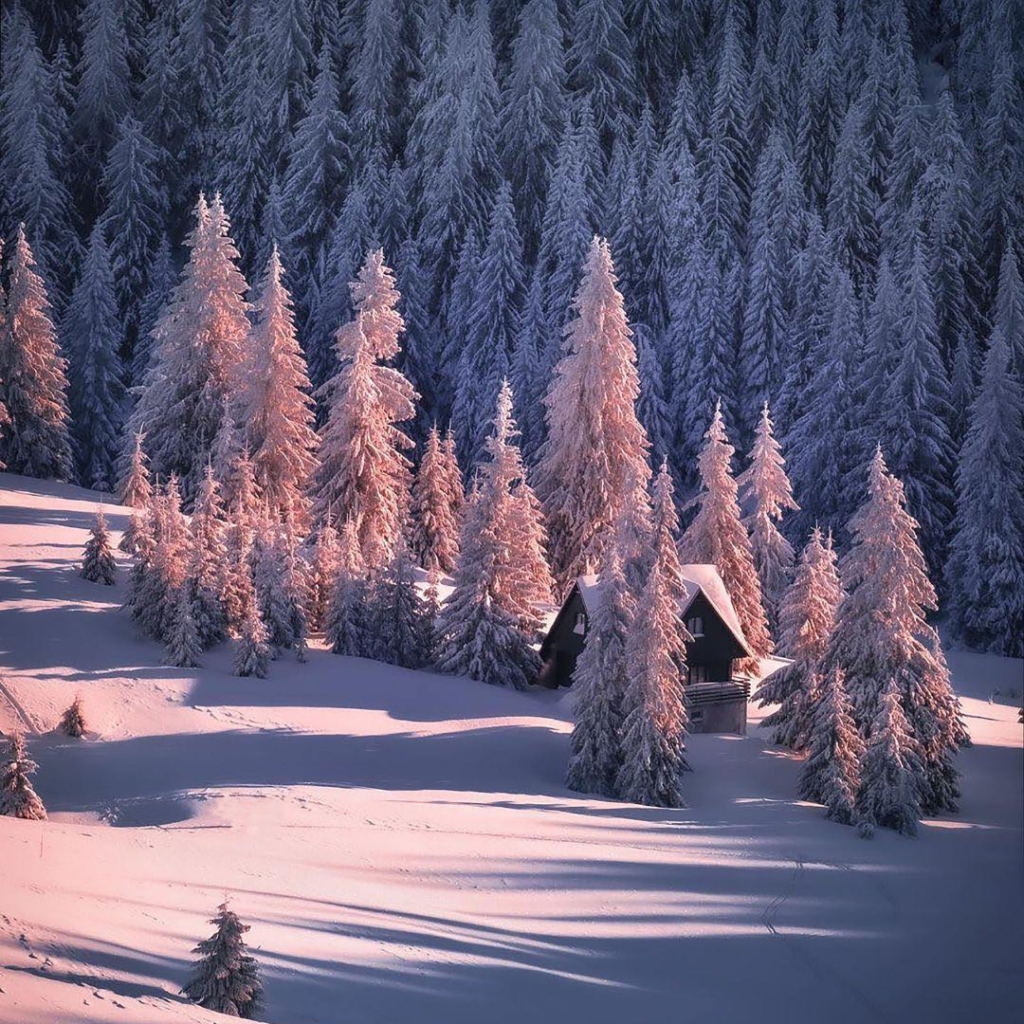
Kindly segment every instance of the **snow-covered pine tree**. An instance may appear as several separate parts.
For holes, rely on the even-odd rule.
[[[441,460],[444,478],[447,482],[446,491],[449,504],[456,519],[460,520],[466,497],[463,482],[463,476],[458,463],[456,442],[453,431],[449,425],[442,440],[441,449]]]
[[[332,590],[339,571],[339,538],[332,518],[329,513],[316,532],[311,561],[309,596],[307,616],[310,629],[317,631],[324,630]]]
[[[647,458],[649,443],[635,411],[640,386],[635,353],[607,242],[594,236],[586,262],[583,281],[575,299],[576,316],[567,329],[563,355],[545,400],[548,436],[541,449],[537,478],[550,538],[549,549],[554,576],[561,592],[601,559],[601,546],[636,483],[645,488],[651,474]]]
[[[791,664],[774,672],[756,691],[760,706],[779,704],[779,708],[764,719],[762,725],[775,729],[771,741],[799,751],[806,747],[821,670],[842,592],[831,535],[824,540],[820,528],[815,527],[802,554],[793,579],[782,600],[779,616],[781,654],[791,659]]]
[[[50,305],[22,224],[18,229],[14,250],[8,264],[7,329],[0,338],[0,402],[6,409],[10,421],[0,438],[0,460],[6,464],[8,471],[43,478],[70,479],[73,471],[67,399],[66,361],[61,355],[50,314]]]
[[[42,801],[35,792],[29,777],[36,772],[38,766],[27,753],[23,732],[17,731],[10,738],[6,757],[0,769],[0,815],[32,820],[46,820],[46,811]]]
[[[268,673],[273,651],[268,639],[268,631],[262,620],[253,588],[251,586],[244,602],[238,637],[236,641],[232,669],[234,676],[264,678]]]
[[[431,427],[413,483],[411,495],[411,543],[413,555],[424,569],[450,573],[454,570],[458,555],[458,516],[454,507],[452,490],[439,432],[436,425]]]
[[[430,651],[432,626],[427,609],[416,588],[413,562],[405,539],[399,541],[390,563],[384,568],[374,586],[371,613],[376,635],[377,658],[385,663],[415,669],[423,667],[428,661]]]
[[[243,450],[232,471],[232,494],[226,522],[224,570],[221,576],[220,600],[229,631],[236,634],[241,628],[247,605],[252,599],[252,549],[256,528],[261,517],[261,508],[257,497],[252,463],[247,451]]]
[[[705,436],[706,442],[698,460],[701,489],[695,500],[698,511],[680,539],[679,556],[683,563],[709,563],[715,565],[731,597],[748,645],[755,659],[744,659],[740,666],[756,671],[756,664],[744,664],[768,656],[773,648],[762,601],[761,586],[755,565],[751,542],[741,518],[736,480],[732,477],[731,462],[735,450],[728,440],[719,402]]]
[[[237,376],[249,327],[244,296],[247,286],[237,267],[238,253],[228,233],[228,221],[218,197],[209,206],[201,195],[196,208],[196,224],[187,241],[191,255],[154,331],[155,345],[142,393],[132,415],[131,428],[145,431],[152,472],[161,475],[178,472],[186,498],[191,503],[222,421],[226,396],[237,384]]]
[[[81,695],[77,693],[72,703],[64,713],[58,725],[58,729],[60,733],[71,738],[81,738],[86,734],[87,724],[82,705]]]
[[[363,562],[355,522],[350,519],[342,527],[339,534],[337,557],[337,570],[324,620],[325,637],[333,653],[354,657],[368,657],[375,653],[376,639],[373,633],[368,604],[370,587]]]
[[[483,455],[493,408],[502,380],[508,376],[514,342],[519,323],[523,284],[522,245],[517,226],[510,185],[504,181],[499,189],[490,215],[487,240],[477,273],[477,287],[469,313],[466,336],[461,341],[457,384],[452,409],[452,426],[459,441],[461,463],[467,466],[475,465]]]
[[[627,682],[626,646],[635,611],[635,601],[627,586],[617,545],[609,542],[604,548],[598,579],[601,590],[597,607],[588,618],[584,647],[578,658],[573,676],[572,703],[574,725],[570,743],[570,754],[565,784],[574,791],[607,796],[615,796],[616,776],[621,765],[620,738],[622,704]]]
[[[176,589],[171,599],[171,608],[168,634],[165,641],[164,663],[170,666],[182,668],[193,668],[199,666],[203,647],[193,610],[194,602],[191,591],[194,585],[192,579],[186,579]]]
[[[211,938],[201,941],[193,951],[201,957],[195,965],[193,976],[181,991],[187,998],[207,1009],[244,1019],[253,1019],[261,1006],[262,990],[257,961],[249,952],[243,936],[249,929],[228,906],[226,902],[219,905],[217,916],[209,922],[217,927]]]
[[[110,543],[110,538],[103,512],[100,508],[96,514],[90,532],[90,537],[85,546],[83,559],[79,574],[85,580],[111,586],[116,582],[116,566]]]
[[[800,798],[825,804],[827,818],[843,824],[853,824],[856,817],[856,802],[860,779],[860,761],[864,752],[864,744],[852,716],[841,670],[833,668],[822,680],[816,697],[807,740],[808,755],[801,772],[799,791]]]
[[[107,202],[101,219],[109,248],[109,255],[119,316],[125,336],[123,352],[126,359],[149,346],[141,337],[144,304],[154,280],[152,270],[156,262],[169,212],[165,184],[159,177],[159,151],[149,139],[139,121],[129,114],[120,122],[117,138],[110,150],[103,174]]]
[[[514,440],[517,432],[512,413],[512,392],[507,380],[499,393],[493,433],[486,444],[490,459],[479,467],[478,483],[464,514],[454,589],[441,614],[437,625],[441,639],[440,670],[494,684],[526,688],[540,665],[532,645],[541,625],[539,607],[550,601],[552,585],[543,550],[544,537],[540,506],[525,478],[525,469]]]
[[[1024,490],[1024,396],[1019,378],[1010,369],[1011,357],[1005,336],[998,327],[993,332],[984,363],[979,391],[970,412],[970,425],[961,451],[957,475],[958,502],[955,529],[946,574],[953,625],[958,636],[971,646],[1010,657],[1024,657],[1024,528],[1020,513],[1020,497]]]
[[[651,565],[657,561],[666,583],[679,600],[683,595],[682,571],[678,551],[679,517],[676,509],[674,484],[667,459],[664,459],[652,485]]]
[[[310,386],[303,355],[298,343],[289,293],[283,284],[281,263],[275,246],[270,258],[256,305],[256,321],[248,341],[249,363],[239,399],[240,421],[245,424],[258,492],[272,514],[280,520],[286,507],[297,511],[300,523],[306,523],[305,492],[309,476],[317,463],[313,456],[318,441],[313,430],[313,401],[309,394]]]
[[[622,699],[620,735],[620,762],[614,790],[620,799],[651,806],[684,807],[680,783],[680,774],[688,768],[684,745],[687,720],[679,671],[685,660],[684,634],[679,627],[679,603],[656,562],[635,610],[626,643],[626,684]]]
[[[868,497],[849,522],[852,545],[840,563],[841,576],[846,595],[840,605],[825,661],[826,670],[837,667],[843,671],[857,724],[870,740],[882,694],[895,683],[910,732],[921,753],[915,764],[918,794],[925,813],[957,810],[959,775],[952,761],[960,746],[969,741],[937,632],[925,618],[936,606],[935,590],[929,580],[917,537],[917,522],[908,514],[901,483],[889,473],[880,449],[875,454],[869,470]]]
[[[900,686],[894,677],[886,684],[877,704],[877,708],[861,763],[860,786],[857,796],[856,812],[862,820],[896,830],[907,835],[914,835],[923,809],[920,788],[923,771],[921,752],[902,707]]]
[[[322,521],[329,508],[341,524],[352,517],[358,532],[364,561],[368,569],[377,570],[389,561],[401,532],[410,479],[410,464],[403,452],[412,443],[397,425],[414,417],[416,394],[401,372],[386,364],[398,354],[402,319],[396,308],[399,299],[391,270],[384,264],[382,249],[372,251],[351,287],[357,317],[339,329],[335,345],[342,367],[322,390],[328,409],[328,418],[321,431],[320,460],[312,482],[315,519]]]
[[[755,566],[760,581],[763,601],[771,634],[777,637],[779,609],[791,579],[795,558],[793,548],[777,526],[786,511],[798,509],[786,471],[780,445],[774,435],[767,401],[762,409],[749,459],[749,466],[737,479],[740,503],[747,513],[744,520],[750,534]]]
[[[131,436],[131,450],[126,462],[125,470],[120,479],[117,492],[122,504],[133,509],[146,509],[151,499],[153,490],[148,465],[148,457],[143,449],[144,433],[137,432]]]
[[[70,357],[69,403],[79,481],[93,490],[111,491],[115,483],[115,459],[121,440],[122,413],[124,401],[122,367],[120,353],[123,342],[123,330],[114,293],[114,282],[102,225],[99,221],[92,230],[85,260],[63,320],[64,346]]]
[[[219,486],[213,474],[212,467],[208,464],[198,490],[190,524],[191,536],[191,559],[188,567],[189,593],[192,604],[192,614],[201,646],[206,649],[224,638],[226,629],[225,612],[221,600],[226,569],[226,547],[224,542],[225,514],[219,493]]]

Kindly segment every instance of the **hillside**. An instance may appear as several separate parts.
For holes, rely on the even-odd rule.
[[[963,805],[959,817],[926,821],[916,841],[883,832],[867,843],[795,798],[798,763],[759,737],[695,736],[689,742],[688,810],[659,810],[579,798],[562,786],[570,725],[558,694],[509,692],[466,680],[400,670],[313,649],[305,666],[285,656],[265,680],[233,678],[225,647],[208,655],[201,671],[166,669],[155,645],[138,639],[118,607],[121,591],[80,581],[75,568],[99,495],[79,489],[0,473],[0,728],[27,727],[40,768],[35,785],[52,815],[46,824],[0,818],[0,1023],[89,1022],[140,1024],[223,1019],[190,1006],[177,994],[210,914],[226,893],[247,923],[267,980],[264,1020],[288,1024],[421,1021],[465,1022],[586,1021],[705,1019],[813,1022],[1002,1020],[1013,1013],[1024,930],[1022,875],[1021,661],[965,654],[950,656],[975,746],[962,753]],[[78,691],[95,734],[85,744],[56,737],[49,731]],[[126,523],[121,509],[107,505],[115,531]]]

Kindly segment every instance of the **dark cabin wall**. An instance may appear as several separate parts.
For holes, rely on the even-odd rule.
[[[576,660],[583,647],[585,636],[574,632],[578,614],[586,615],[586,609],[578,587],[574,586],[541,647],[541,657],[545,665],[537,682],[551,688],[571,685]],[[707,682],[728,681],[732,676],[732,661],[743,656],[743,651],[704,594],[700,592],[691,604],[685,616],[687,621],[696,616],[703,617],[705,634],[687,645],[687,664],[705,666]]]

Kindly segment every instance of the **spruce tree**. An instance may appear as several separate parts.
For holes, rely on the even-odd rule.
[[[235,676],[263,678],[267,676],[272,656],[272,649],[268,641],[268,631],[262,620],[255,595],[250,588],[243,607],[238,639],[236,640],[232,671]]]
[[[902,706],[899,684],[892,678],[881,693],[861,763],[860,786],[857,796],[857,813],[863,820],[913,836],[923,809],[920,790],[920,782],[923,769],[919,745],[912,733]]]
[[[651,806],[684,807],[679,775],[688,768],[684,744],[687,718],[678,668],[685,663],[685,649],[678,624],[680,605],[656,563],[636,607],[626,642],[626,684],[622,699],[622,720],[620,730],[620,765],[616,777],[615,790],[620,799]]]
[[[79,575],[88,582],[97,582],[109,586],[115,585],[116,577],[116,566],[110,544],[110,539],[102,509],[99,509],[96,514],[90,533],[90,538],[85,547],[83,559]]]
[[[565,784],[574,791],[614,797],[617,773],[621,764],[620,737],[622,704],[627,682],[626,646],[635,613],[635,601],[627,586],[616,543],[605,545],[599,577],[600,599],[588,620],[584,647],[577,660],[573,676],[572,705],[574,725],[570,743],[571,750]]]
[[[148,458],[143,448],[144,434],[138,431],[132,437],[130,453],[125,470],[118,485],[118,495],[122,504],[133,509],[145,509],[151,498],[153,490],[148,465]]]
[[[398,540],[410,478],[410,465],[403,451],[412,444],[398,425],[413,417],[416,394],[404,376],[385,363],[397,356],[403,321],[396,308],[399,298],[391,271],[384,263],[382,250],[371,251],[351,290],[357,311],[355,319],[338,330],[336,348],[342,367],[322,390],[328,407],[327,421],[321,431],[319,462],[311,483],[315,518],[322,521],[329,508],[341,523],[352,517],[357,530],[366,567],[377,570],[389,561]]]
[[[801,772],[799,791],[800,798],[825,804],[827,818],[843,824],[853,824],[856,817],[856,803],[860,779],[860,761],[864,752],[864,745],[853,719],[840,670],[834,669],[823,679],[817,695],[808,740],[808,755]]]
[[[111,491],[116,483],[115,461],[121,438],[123,399],[123,369],[120,357],[123,332],[114,293],[114,281],[101,225],[98,221],[93,229],[80,278],[72,294],[64,319],[64,346],[71,356],[69,402],[79,480],[93,490]]]
[[[422,457],[413,482],[411,494],[411,538],[412,552],[423,569],[450,573],[454,570],[458,555],[458,541],[459,525],[455,497],[452,492],[452,480],[445,466],[441,439],[437,427],[433,426],[429,433]]]
[[[77,693],[72,703],[64,713],[58,726],[58,730],[64,735],[73,738],[81,738],[86,734],[87,724],[82,706],[81,695]]]
[[[225,590],[227,548],[225,544],[225,512],[212,467],[208,464],[198,490],[190,524],[191,538],[191,560],[188,567],[189,595],[192,606],[191,612],[201,647],[207,648],[224,638],[226,630],[225,610],[221,598]]]
[[[855,717],[862,731],[873,730],[881,698],[891,684],[897,687],[907,726],[921,753],[915,764],[917,794],[926,813],[956,810],[960,777],[952,761],[960,746],[969,741],[937,632],[925,616],[936,608],[936,597],[917,538],[918,524],[908,512],[901,483],[888,472],[881,450],[877,450],[869,468],[868,497],[852,518],[848,528],[853,543],[841,563],[841,578],[847,595],[840,605],[825,661],[826,670],[836,667],[843,670]]]
[[[189,260],[155,330],[156,343],[142,392],[132,415],[131,429],[145,431],[152,471],[159,475],[178,473],[186,499],[191,502],[224,416],[225,397],[236,387],[249,326],[245,299],[246,283],[238,268],[238,253],[230,237],[228,220],[218,197],[208,205],[201,195],[196,208],[196,224],[188,239]]]
[[[744,520],[750,534],[755,566],[760,581],[763,600],[771,634],[777,636],[779,608],[789,584],[795,560],[793,549],[778,526],[786,511],[798,509],[785,468],[780,446],[774,435],[768,404],[764,403],[747,469],[737,479],[741,505],[748,512]]]
[[[191,581],[185,580],[176,590],[171,599],[170,623],[165,645],[164,663],[170,666],[182,668],[193,668],[199,666],[202,645],[193,610],[193,599],[191,593]]]
[[[560,591],[600,560],[603,538],[625,504],[633,480],[645,487],[651,473],[647,459],[649,442],[635,412],[640,386],[634,349],[607,242],[595,237],[588,254],[583,280],[575,301],[576,316],[566,333],[562,357],[545,400],[548,436],[540,452],[537,481],[549,532],[552,569]]]
[[[779,704],[779,708],[764,719],[762,726],[774,728],[772,741],[799,751],[806,747],[824,658],[842,593],[831,536],[823,539],[821,530],[816,526],[803,551],[792,582],[784,595],[779,611],[780,651],[791,663],[768,677],[756,692],[760,705]]]
[[[217,927],[212,937],[201,942],[193,950],[200,958],[194,967],[193,976],[181,991],[187,998],[207,1009],[244,1019],[253,1019],[259,1010],[262,996],[262,985],[256,960],[249,952],[243,937],[249,929],[228,906],[226,902],[220,905],[217,915],[209,922]]]
[[[61,355],[50,313],[49,301],[22,225],[18,230],[14,251],[8,263],[7,329],[0,338],[0,402],[6,409],[10,422],[0,439],[0,460],[6,464],[8,471],[43,478],[69,479],[72,474],[72,455],[68,419],[66,361]]]
[[[731,462],[735,450],[728,441],[720,407],[716,407],[714,416],[705,436],[706,442],[699,458],[701,490],[696,499],[699,509],[680,539],[679,556],[684,563],[709,563],[715,565],[733,602],[748,645],[756,660],[769,656],[773,648],[763,607],[761,588],[750,539],[741,520],[737,484],[732,475]]]
[[[324,620],[325,637],[333,653],[353,657],[370,657],[375,651],[376,642],[369,613],[368,598],[370,589],[361,555],[357,527],[351,518],[343,524],[339,534],[337,569]]]
[[[479,467],[478,484],[464,512],[454,590],[441,612],[438,627],[441,643],[439,666],[443,672],[467,675],[480,681],[523,689],[532,681],[539,664],[532,644],[542,625],[540,606],[550,601],[552,584],[543,549],[544,537],[540,507],[526,479],[524,466],[515,443],[516,428],[512,413],[512,391],[506,381],[499,395],[493,433],[487,444],[489,459]]]
[[[1019,506],[1024,487],[1024,396],[1019,378],[1010,370],[1010,353],[1004,333],[996,327],[986,355],[980,387],[970,413],[970,423],[957,468],[957,515],[946,575],[953,626],[958,636],[972,647],[1011,657],[1024,657],[1024,531]]]
[[[421,668],[429,662],[432,625],[428,616],[428,609],[416,590],[413,564],[408,546],[404,540],[400,540],[389,564],[384,568],[374,588],[372,614],[376,634],[377,658],[385,663],[413,669]]]
[[[339,542],[338,533],[329,514],[317,531],[311,561],[310,587],[307,614],[309,625],[312,630],[324,630],[332,590],[339,571]]]
[[[270,257],[256,309],[256,321],[248,341],[249,359],[246,377],[239,400],[240,420],[245,423],[258,491],[272,514],[280,518],[286,506],[298,509],[300,521],[305,522],[304,500],[308,479],[315,465],[316,436],[313,430],[313,402],[304,359],[297,339],[290,297],[282,281],[282,267],[275,247]]]
[[[0,768],[0,815],[32,820],[46,820],[47,814],[44,806],[31,784],[30,776],[36,772],[38,766],[31,758],[26,749],[24,736],[19,730],[10,737],[6,758]]]

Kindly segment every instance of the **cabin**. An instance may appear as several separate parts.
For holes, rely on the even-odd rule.
[[[680,603],[680,614],[692,638],[686,645],[687,667],[683,685],[691,732],[746,734],[750,680],[734,677],[734,662],[752,656],[730,597],[715,565],[689,564],[681,566],[685,591]],[[600,600],[600,585],[596,576],[579,577],[560,609],[541,645],[542,668],[537,682],[552,689],[571,685],[577,657],[583,648],[589,621]]]

